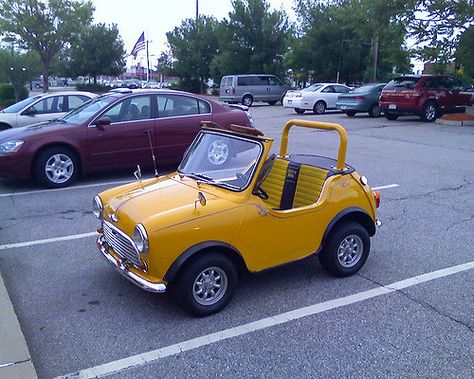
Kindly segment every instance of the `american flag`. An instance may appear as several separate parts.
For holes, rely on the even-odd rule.
[[[136,58],[138,52],[145,49],[145,43],[144,32],[142,32],[142,33],[135,44],[130,54],[131,55],[135,58]]]

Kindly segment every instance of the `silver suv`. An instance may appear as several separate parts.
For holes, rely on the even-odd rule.
[[[286,92],[290,87],[282,83],[280,79],[274,75],[260,74],[249,74],[247,75],[229,75],[222,78],[220,86],[220,100],[229,103],[241,103],[246,106],[251,106],[254,101],[262,101],[273,105],[282,100]]]

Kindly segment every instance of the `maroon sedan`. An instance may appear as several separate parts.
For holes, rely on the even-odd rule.
[[[183,92],[168,90],[122,90],[115,90],[91,100],[79,108],[58,120],[0,132],[0,176],[16,178],[34,178],[47,187],[54,188],[69,186],[81,174],[124,168],[152,165],[152,149],[158,163],[163,164],[177,163],[200,129],[202,121],[210,121],[223,127],[235,124],[253,127],[253,121],[249,112],[244,109],[230,108],[205,98]],[[231,147],[217,145],[208,152],[209,165],[225,165],[227,155],[232,154]]]

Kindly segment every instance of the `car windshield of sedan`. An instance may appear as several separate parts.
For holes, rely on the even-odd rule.
[[[71,124],[82,124],[99,111],[116,99],[116,97],[108,95],[104,95],[95,98],[86,102],[76,109],[66,115],[62,117],[62,120]]]
[[[303,89],[302,91],[313,92],[314,92],[321,88],[323,85],[319,83],[315,83]]]
[[[41,98],[41,94],[37,96],[29,97],[6,108],[1,111],[3,113],[16,113],[23,109],[25,107],[31,104],[40,98]]]
[[[235,191],[241,191],[247,187],[252,179],[263,150],[262,144],[257,141],[225,134],[209,132],[201,132],[190,147],[178,169],[179,174],[191,177],[199,181],[226,188]]]
[[[370,85],[365,85],[356,88],[349,92],[352,93],[368,93],[372,91],[377,85],[378,84],[368,84]]]

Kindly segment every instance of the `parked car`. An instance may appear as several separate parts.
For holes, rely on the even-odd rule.
[[[157,89],[162,87],[160,83],[160,82],[157,81],[152,79],[153,80],[145,81],[142,86],[144,88],[154,89]]]
[[[307,110],[311,110],[316,114],[323,114],[328,109],[336,109],[336,102],[340,94],[344,94],[350,91],[351,88],[342,84],[334,83],[315,83],[301,90],[293,91],[288,91],[283,99],[283,106],[287,108],[293,108],[297,114],[302,114]]]
[[[417,75],[419,76],[403,76],[397,77],[390,81],[383,89],[379,101],[380,108],[384,113],[386,118],[390,120],[395,120],[401,115],[416,115],[420,117],[422,121],[429,122],[435,121],[440,115],[459,111],[471,103],[471,95],[464,91],[471,86],[464,83],[457,78],[449,76]]]
[[[137,79],[128,79],[124,81],[122,87],[125,87],[131,89],[137,89],[142,87],[141,84],[141,82]]]
[[[346,94],[340,94],[336,103],[336,108],[346,113],[347,116],[352,117],[359,113],[368,113],[370,117],[378,117],[381,115],[381,111],[378,102],[382,89],[387,83],[373,83],[371,84],[366,84],[352,90]]]
[[[0,111],[0,131],[6,129],[30,125],[38,122],[52,120],[63,116],[70,111],[77,108],[87,101],[95,97],[97,94],[81,91],[70,91],[66,92],[52,92],[45,94],[41,94],[24,99]]]
[[[185,150],[200,130],[202,121],[211,121],[224,127],[233,124],[252,126],[253,122],[250,113],[236,107],[230,108],[207,99],[187,93],[168,90],[144,90],[116,89],[92,100],[57,121],[8,130],[0,132],[0,176],[18,178],[35,178],[44,185],[52,188],[69,186],[80,174],[123,168],[134,167],[138,164],[148,166],[153,164],[152,155],[156,155],[158,162],[164,164],[179,163]],[[224,163],[221,155],[227,152],[224,146],[218,145],[214,151],[216,165]]]
[[[250,74],[248,75],[230,75],[222,77],[220,85],[220,100],[225,102],[234,103],[241,103],[246,106],[251,106],[254,101],[259,101],[266,102],[271,105],[275,105],[278,101],[282,101],[284,95],[290,86],[283,84],[281,80],[274,75],[262,74]]]
[[[101,222],[97,244],[101,253],[120,273],[145,290],[160,293],[170,289],[176,300],[184,309],[197,316],[205,316],[219,311],[229,302],[237,288],[238,274],[246,271],[257,272],[308,257],[317,254],[323,267],[334,276],[343,277],[354,274],[361,269],[368,257],[371,243],[370,238],[376,231],[376,210],[380,202],[380,194],[372,191],[366,179],[345,163],[347,132],[338,124],[291,120],[284,126],[279,156],[270,153],[273,140],[239,128],[229,131],[213,128],[204,128],[195,139],[176,172],[156,178],[136,182],[104,191],[93,199],[93,213]],[[288,132],[291,127],[303,127],[338,131],[340,139],[338,159],[308,154],[287,154]],[[211,152],[222,143],[236,151],[224,167],[216,167],[212,162]]]

